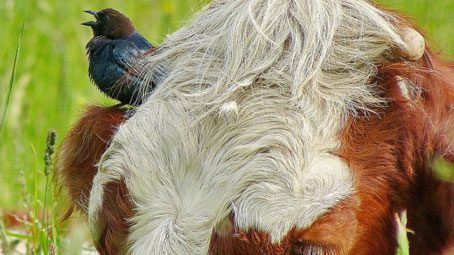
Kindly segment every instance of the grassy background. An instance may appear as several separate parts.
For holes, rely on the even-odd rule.
[[[143,35],[156,44],[160,42],[166,34],[173,31],[209,0],[142,0],[126,1],[122,0],[82,1],[71,0],[67,1],[53,0],[2,0],[0,4],[0,60],[0,115],[4,111],[5,103],[8,92],[10,76],[13,68],[14,55],[26,10],[28,9],[28,18],[26,22],[21,50],[17,62],[16,76],[12,85],[11,96],[6,113],[5,124],[0,134],[0,208],[19,208],[23,206],[23,184],[19,181],[23,171],[26,181],[26,189],[33,190],[36,183],[34,179],[34,169],[40,174],[44,166],[43,159],[46,135],[49,129],[56,129],[59,143],[75,118],[80,112],[84,105],[95,103],[111,103],[90,82],[87,76],[87,63],[84,48],[91,36],[91,29],[78,25],[82,22],[91,19],[90,15],[83,13],[82,10],[90,9],[97,10],[107,7],[119,9],[128,15],[134,22]],[[378,1],[415,17],[416,21],[427,33],[431,46],[447,55],[452,59],[454,55],[454,20],[451,16],[454,12],[454,0],[383,0]],[[38,177],[38,192],[44,188],[43,178]]]

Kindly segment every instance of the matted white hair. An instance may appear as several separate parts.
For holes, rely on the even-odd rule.
[[[148,70],[152,70],[164,62],[171,65],[172,72],[162,88],[167,91],[176,91],[193,98],[192,101],[218,105],[231,100],[236,91],[259,83],[276,85],[288,91],[299,106],[312,108],[313,102],[306,101],[313,98],[351,111],[367,109],[369,105],[377,103],[373,87],[369,85],[369,78],[376,73],[376,63],[384,59],[391,49],[400,47],[404,43],[395,28],[395,18],[374,7],[369,1],[353,0],[263,0],[238,1],[216,1],[204,10],[190,23],[167,38],[158,54],[150,57]],[[154,72],[147,72],[150,77]]]
[[[374,7],[369,1],[355,0],[224,0],[214,2],[203,10],[189,23],[168,37],[156,54],[147,57],[145,80],[154,79],[157,70],[165,69],[167,75],[154,93],[118,131],[103,158],[93,184],[89,206],[90,222],[94,235],[99,234],[98,212],[101,207],[104,183],[124,178],[130,194],[136,208],[130,235],[130,247],[133,254],[207,254],[212,229],[233,211],[235,225],[242,229],[255,228],[269,233],[274,242],[279,242],[292,227],[306,228],[333,206],[350,195],[354,190],[351,169],[334,153],[340,146],[338,135],[347,117],[382,103],[378,90],[370,79],[377,73],[376,64],[385,59],[393,49],[404,44],[395,28],[396,19]]]

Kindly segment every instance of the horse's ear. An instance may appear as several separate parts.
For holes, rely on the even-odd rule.
[[[423,66],[427,71],[421,79],[423,83],[423,105],[428,113],[428,125],[432,128],[433,134],[432,141],[434,145],[434,153],[448,161],[452,164],[454,164],[454,67],[454,63],[449,63],[444,61],[428,50],[424,55]]]
[[[414,171],[411,178],[414,184],[408,192],[409,201],[407,207],[409,222],[409,227],[415,231],[416,235],[408,235],[412,244],[412,251],[418,251],[422,254],[429,253],[428,244],[445,248],[454,247],[454,206],[454,180],[440,178],[436,161],[443,162],[451,173],[454,173],[454,72],[452,68],[453,64],[444,61],[427,48],[422,58],[414,63],[403,62],[391,64],[383,68],[380,74],[392,104],[396,105],[401,109],[412,116],[411,120],[407,122],[406,130],[410,130],[415,142],[411,144],[416,156],[412,163]],[[445,244],[439,244],[440,240],[445,240]],[[434,219],[438,221],[434,224]],[[452,254],[448,252],[444,254]]]
[[[419,130],[421,137],[424,141],[427,155],[436,154],[440,154],[448,160],[453,162],[454,140],[454,72],[452,68],[452,64],[445,62],[427,48],[423,55],[418,61],[412,62],[402,61],[394,63],[387,63],[380,66],[376,81],[379,86],[384,89],[384,94],[391,104],[395,105],[414,116],[413,122],[414,126],[408,126],[409,129]]]
[[[425,40],[422,34],[413,28],[403,25],[397,27],[397,31],[401,38],[401,42],[396,43],[396,45],[392,48],[394,49],[390,57],[395,59],[400,57],[408,61],[417,61],[423,57],[425,50]]]

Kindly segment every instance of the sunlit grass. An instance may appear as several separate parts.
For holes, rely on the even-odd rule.
[[[436,171],[435,173],[439,179],[446,181],[454,182],[454,165],[450,162],[442,158],[435,158],[433,162],[433,168],[437,170]]]
[[[391,0],[378,0],[377,2],[382,3],[386,6],[392,7],[409,16],[414,19],[414,23],[421,27],[428,39],[428,44],[437,51],[442,53],[444,55],[449,55],[451,60],[454,58],[454,19],[452,18],[454,11],[454,1],[450,0]]]
[[[16,70],[18,57],[19,57],[20,50],[22,43],[23,36],[28,15],[28,7],[25,12],[25,15],[23,19],[22,24],[20,31],[19,37],[15,51],[14,59],[13,61],[12,68],[8,85],[4,102],[3,110],[2,114],[0,118],[0,134],[1,134],[3,127],[5,123],[6,115],[9,105],[12,91],[15,80]]]
[[[415,233],[411,230],[407,229],[407,212],[403,211],[400,215],[398,214],[395,215],[395,219],[397,227],[397,238],[398,248],[396,252],[396,255],[408,255],[410,254],[409,249],[410,251],[410,247],[408,237],[408,233],[413,234]]]

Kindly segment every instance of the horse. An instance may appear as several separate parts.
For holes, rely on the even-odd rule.
[[[57,163],[58,184],[69,194],[71,206],[86,217],[94,243],[100,254],[396,254],[398,218],[406,211],[411,254],[451,254],[454,250],[454,182],[438,177],[434,167],[438,161],[454,163],[454,67],[431,50],[418,28],[402,15],[365,0],[214,0],[191,20],[166,38],[158,50],[144,57],[141,73],[144,81],[150,81],[164,65],[166,72],[153,93],[139,106],[133,110],[115,106],[89,106],[73,126],[61,146]]]

